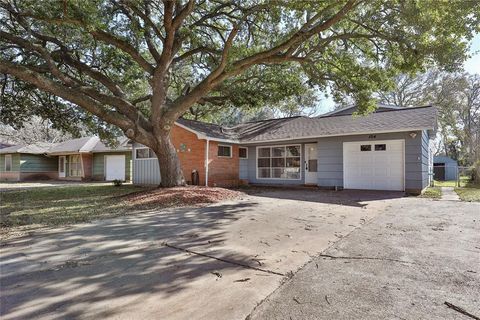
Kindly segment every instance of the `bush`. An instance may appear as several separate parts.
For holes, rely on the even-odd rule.
[[[122,186],[123,182],[122,180],[116,179],[112,181],[113,185],[118,187],[121,186]]]

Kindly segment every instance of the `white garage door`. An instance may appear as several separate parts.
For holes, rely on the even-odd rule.
[[[108,155],[110,156],[105,156],[106,178],[107,181],[111,181],[116,179],[121,180],[125,180],[125,155]]]
[[[388,140],[384,141],[348,142],[343,143],[344,175],[344,188],[349,189],[391,190],[400,191],[404,191],[404,140]]]

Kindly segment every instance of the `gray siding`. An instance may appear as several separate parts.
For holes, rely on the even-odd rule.
[[[430,153],[429,144],[429,136],[427,131],[423,130],[421,135],[422,141],[421,145],[421,149],[422,173],[422,187],[421,189],[428,187],[429,183],[429,151]]]
[[[305,154],[305,143],[316,143],[316,141],[308,140],[292,140],[288,141],[272,143],[264,143],[253,146],[248,145],[248,159],[241,160],[240,165],[240,169],[242,166],[242,161],[244,161],[248,164],[246,169],[241,169],[240,178],[243,179],[248,179],[249,183],[256,184],[265,184],[272,185],[276,184],[283,185],[300,185],[305,183],[305,166],[304,162]],[[301,170],[300,168],[301,175],[301,179],[299,180],[268,179],[257,179],[256,174],[256,161],[257,163],[256,148],[258,146],[264,146],[287,145],[292,145],[295,144],[301,144]]]
[[[411,138],[408,131],[403,133],[375,134],[375,138],[370,138],[369,135],[362,135],[322,138],[318,140],[318,185],[325,187],[343,187],[343,142],[366,141],[401,139],[405,139],[405,186],[406,190],[422,190],[428,183],[428,138],[425,150],[423,147],[424,140],[422,132],[417,132],[416,138]],[[425,169],[423,165],[424,157],[427,165]]]
[[[134,184],[145,185],[158,185],[160,182],[160,174],[159,167],[157,159],[135,159],[135,152],[136,148],[145,147],[141,144],[135,143],[132,149],[133,175],[132,181]]]
[[[250,156],[250,154],[248,154],[248,159],[239,159],[239,179],[248,179],[248,168]],[[251,150],[247,151],[250,152],[250,151]]]
[[[26,154],[20,154],[20,172],[53,172],[58,170],[58,161],[57,157],[48,157],[44,155]]]
[[[343,142],[388,140],[397,139],[401,139],[405,141],[405,189],[408,191],[420,191],[428,185],[428,164],[429,150],[428,146],[429,140],[427,132],[418,131],[416,137],[412,138],[409,134],[411,132],[405,132],[382,134],[375,134],[375,138],[372,138],[368,135],[358,135],[337,137],[321,138],[316,141],[306,140],[296,140],[274,143],[264,143],[248,147],[249,149],[249,158],[240,162],[240,178],[245,179],[254,184],[289,184],[293,185],[304,184],[305,169],[304,166],[305,143],[313,143],[317,142],[318,158],[318,185],[324,187],[343,187]],[[292,180],[256,179],[256,146],[264,146],[294,144],[302,144],[301,163],[301,180]]]

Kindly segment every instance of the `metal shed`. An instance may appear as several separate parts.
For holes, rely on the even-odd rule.
[[[455,180],[457,179],[458,165],[457,161],[447,156],[434,156],[433,162],[434,162],[434,180],[446,181]]]

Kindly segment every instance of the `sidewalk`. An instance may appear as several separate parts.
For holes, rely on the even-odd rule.
[[[460,201],[460,199],[453,187],[441,187],[442,195],[442,196],[441,200],[454,201]]]

